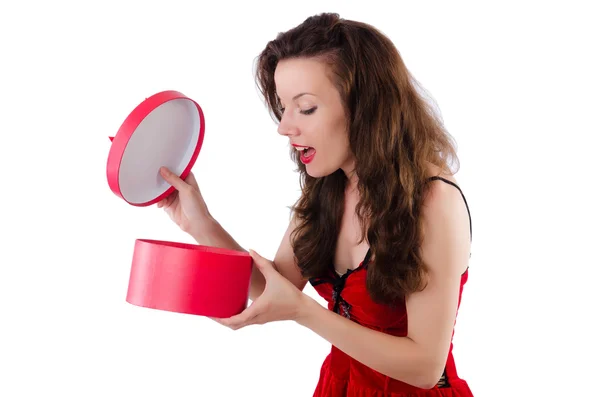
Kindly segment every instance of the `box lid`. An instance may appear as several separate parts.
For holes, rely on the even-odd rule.
[[[107,164],[107,178],[109,186],[114,193],[128,203],[135,206],[148,206],[156,203],[171,194],[174,189],[159,174],[160,167],[165,166],[183,179],[189,174],[198,156],[203,143],[205,123],[202,109],[196,102],[177,91],[163,91],[148,97],[129,114],[114,137],[110,137],[112,143],[109,152]]]

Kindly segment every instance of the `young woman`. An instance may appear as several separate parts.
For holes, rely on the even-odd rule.
[[[294,208],[292,219],[273,262],[250,250],[254,265],[250,294],[253,303],[240,315],[215,321],[232,328],[290,319],[322,336],[332,344],[332,351],[324,361],[314,396],[472,396],[468,384],[458,376],[452,353],[454,326],[464,284],[467,280],[471,238],[471,221],[467,203],[451,171],[451,164],[457,160],[450,136],[422,97],[392,42],[372,26],[340,18],[335,14],[322,14],[310,18],[267,44],[258,59],[257,81],[272,114],[278,122],[278,132],[289,140],[292,158],[297,162],[302,178],[302,193]],[[163,176],[178,191],[157,205],[200,244],[243,250],[211,215],[192,174],[184,181],[166,169],[161,170]],[[328,303],[327,310],[301,291],[308,281]]]

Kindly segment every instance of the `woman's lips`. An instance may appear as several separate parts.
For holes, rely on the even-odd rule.
[[[310,147],[309,148],[301,153],[300,159],[304,164],[308,164],[309,163],[314,159],[316,152],[316,150],[314,148]]]
[[[316,152],[316,151],[313,147],[295,144],[291,145],[296,148],[296,150],[300,151],[300,159],[302,163],[306,164],[310,163],[314,159]]]

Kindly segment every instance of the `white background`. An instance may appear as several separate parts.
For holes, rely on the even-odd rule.
[[[109,142],[125,117],[143,98],[167,88],[181,91],[201,104],[206,116],[206,140],[194,169],[211,212],[242,245],[272,259],[287,224],[288,208],[298,195],[298,177],[288,156],[286,139],[279,136],[255,88],[252,63],[267,41],[319,11],[332,11],[373,24],[394,40],[408,67],[437,101],[446,125],[457,141],[462,167],[457,177],[471,206],[474,232],[472,262],[456,329],[455,352],[459,374],[469,382],[476,396],[598,395],[598,304],[598,227],[597,160],[599,92],[598,12],[584,2],[512,3],[398,2],[393,10],[384,2],[246,2],[203,5],[199,2],[29,2],[0,2],[0,158],[2,175],[0,232],[0,396],[239,396],[311,396],[329,344],[315,334],[292,323],[279,323],[232,332],[207,319],[134,307],[125,302],[134,239],[151,238],[191,242],[157,207],[132,208],[109,191],[105,171]]]

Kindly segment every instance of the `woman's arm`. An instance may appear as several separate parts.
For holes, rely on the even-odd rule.
[[[180,227],[194,238],[198,244],[238,251],[246,252],[210,213],[200,191],[199,186],[193,174],[189,174],[185,181],[165,167],[161,167],[160,172],[163,178],[177,190],[177,194],[173,194],[157,203],[159,208],[164,208],[169,215]],[[291,233],[297,224],[294,215],[285,233],[275,258],[277,266],[273,265],[279,273],[301,291],[306,283],[302,276],[299,268],[297,267],[290,240]],[[253,264],[249,290],[250,299],[254,301],[264,292],[266,281],[263,274],[256,268],[256,264]]]
[[[448,354],[457,310],[461,275],[466,270],[470,249],[470,236],[468,215],[461,195],[454,187],[442,183],[432,185],[423,209],[423,231],[422,256],[428,267],[428,283],[425,289],[409,296],[406,303],[408,316],[408,335],[404,337],[393,336],[366,328],[324,308],[305,294],[296,321],[324,338],[338,348],[357,360],[383,374],[421,388],[432,388],[442,375]]]

